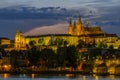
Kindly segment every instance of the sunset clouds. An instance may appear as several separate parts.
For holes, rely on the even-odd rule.
[[[54,34],[67,34],[68,26],[69,25],[65,23],[63,24],[57,24],[49,26],[45,26],[37,27],[33,29],[28,31],[25,33],[23,34],[26,36],[36,36],[41,35]]]

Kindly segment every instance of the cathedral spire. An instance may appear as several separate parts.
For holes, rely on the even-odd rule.
[[[82,24],[81,18],[79,14],[78,20],[78,24]]]
[[[73,31],[73,35],[76,35],[77,29],[76,21],[74,19],[74,24]]]
[[[76,28],[76,21],[74,21],[74,28]]]
[[[72,21],[70,17],[69,27],[68,30],[68,34],[72,34]]]

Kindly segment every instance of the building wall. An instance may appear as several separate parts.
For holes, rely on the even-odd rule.
[[[34,45],[38,46],[43,45],[54,45],[58,39],[61,40],[63,41],[61,42],[66,41],[68,42],[68,45],[77,45],[79,39],[82,39],[82,37],[74,36],[64,36],[66,35],[62,36],[53,36],[51,35],[49,36],[35,37],[26,37],[26,44],[29,44],[30,41],[34,41],[37,43]],[[57,45],[57,44],[56,43],[56,45]]]
[[[1,41],[1,45],[6,45],[10,44],[10,40],[8,39],[2,39]]]
[[[15,40],[14,49],[17,50],[26,50],[26,41],[24,35],[21,33],[23,32],[17,31],[15,36]]]
[[[68,34],[75,35],[80,36],[78,35],[92,34],[103,34],[103,32],[100,27],[95,27],[97,26],[93,27],[89,27],[88,23],[89,25],[88,21],[86,21],[86,25],[84,24],[83,23],[80,17],[79,17],[77,21],[78,22],[74,21],[74,24],[72,24],[72,20],[70,20],[70,23],[68,29]]]
[[[117,35],[113,34],[108,34],[103,32],[100,27],[88,27],[88,22],[87,22],[85,27],[81,20],[79,16],[77,23],[76,21],[74,21],[74,25],[72,25],[72,21],[71,20],[68,28],[68,34],[60,34],[62,35],[58,34],[52,35],[53,34],[47,35],[34,36],[24,37],[23,34],[19,31],[17,31],[15,38],[15,49],[17,50],[26,49],[26,45],[31,45],[29,43],[31,42],[29,41],[34,41],[36,46],[49,46],[54,45],[59,46],[61,41],[63,41],[62,43],[62,45],[64,41],[66,41],[69,43],[66,45],[76,45],[78,44],[78,40],[82,40],[87,44],[95,42],[95,43],[97,46],[101,43],[106,44],[109,48],[109,46],[113,45],[113,47],[117,49],[119,47],[120,43],[120,39],[118,39]]]
[[[67,41],[69,43],[66,45],[77,45],[78,44],[78,40],[82,40],[88,44],[89,43],[93,43],[94,39],[95,40],[96,46],[100,44],[101,43],[106,44],[108,48],[110,45],[114,45],[113,46],[115,49],[119,47],[120,43],[120,39],[117,38],[119,37],[106,37],[104,36],[100,37],[102,36],[98,37],[100,36],[94,37],[84,36],[80,36],[68,35],[70,36],[66,35],[56,35],[52,36],[54,35],[48,35],[50,36],[45,36],[33,37],[35,36],[31,37],[25,37],[26,44],[30,45],[29,44],[30,41],[35,41],[35,45],[38,46],[40,46],[45,45],[43,46],[47,45],[45,46],[54,45],[58,46],[59,45],[55,44],[56,40],[60,39],[64,41]]]

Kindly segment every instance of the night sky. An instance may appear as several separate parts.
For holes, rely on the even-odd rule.
[[[70,18],[72,18],[74,21],[80,15],[84,23],[87,18],[89,21],[89,26],[100,26],[103,30],[104,32],[111,33],[116,33],[119,37],[120,35],[120,12],[120,0],[0,0],[0,37],[7,37],[11,39],[14,39],[15,34],[17,30],[21,30],[25,35],[36,35],[48,33],[47,31],[50,30],[49,32],[49,34],[51,30],[51,33],[59,32],[57,33],[61,32],[65,33],[65,30],[67,30],[68,23]]]

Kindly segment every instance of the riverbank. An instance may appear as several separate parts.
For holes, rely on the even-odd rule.
[[[105,76],[110,74],[108,73],[95,73],[82,71],[22,71],[24,72],[20,71],[0,71],[0,74],[8,73],[11,74],[75,74],[88,75],[92,75],[97,74],[95,75],[100,75]],[[120,74],[112,74],[115,75],[120,75]]]
[[[53,70],[55,71],[0,71],[0,74],[6,73],[15,74],[30,74],[34,73],[35,74],[93,74],[89,72],[79,71],[57,71]]]

